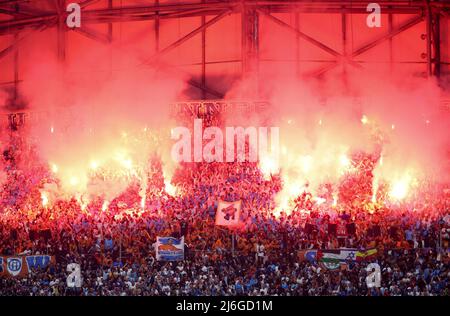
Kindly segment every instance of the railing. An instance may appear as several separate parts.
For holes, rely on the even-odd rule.
[[[267,101],[244,101],[222,100],[202,100],[198,101],[177,102],[169,104],[171,115],[182,115],[199,116],[207,114],[208,115],[213,115],[221,113],[228,113],[232,112],[235,113],[259,113],[269,108],[271,104]]]
[[[169,104],[171,115],[179,115],[181,114],[195,116],[200,116],[205,114],[212,115],[220,113],[230,113],[230,112],[239,114],[263,112],[271,106],[270,102],[262,100],[258,101],[232,100],[199,100],[195,101],[186,101],[174,102]],[[21,126],[27,123],[38,123],[49,118],[50,112],[48,111],[43,111],[23,110],[25,111],[13,112],[0,112],[0,128],[4,128],[12,125]],[[450,110],[450,97],[442,97],[440,106],[446,110]],[[60,108],[58,112],[64,111],[71,112],[74,107],[69,107],[65,108]],[[324,100],[317,101],[324,103]]]

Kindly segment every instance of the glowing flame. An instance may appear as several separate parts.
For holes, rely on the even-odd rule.
[[[292,197],[296,197],[302,193],[304,189],[304,186],[298,183],[289,183],[287,186],[287,192],[289,192],[289,196]]]
[[[362,124],[365,125],[369,122],[369,121],[366,115],[363,115],[361,119]]]
[[[57,173],[58,171],[58,166],[55,164],[51,164],[51,169],[53,173]]]
[[[145,209],[146,200],[146,196],[144,196],[146,195],[142,196],[140,205],[142,209]]]
[[[85,211],[89,203],[89,201],[86,197],[79,195],[76,198],[76,199],[78,202],[82,211]]]
[[[79,179],[77,177],[73,176],[72,176],[69,181],[70,181],[70,185],[75,186],[77,186],[79,183]]]
[[[176,191],[177,191],[176,187],[172,185],[170,181],[166,180],[164,182],[165,186],[165,190],[167,193],[168,194],[172,196],[176,195]]]
[[[279,169],[278,164],[276,161],[276,160],[269,156],[266,156],[261,159],[260,160],[259,167],[265,178],[269,178],[271,174],[274,174],[279,172]]]
[[[335,207],[337,206],[338,198],[339,197],[335,194],[333,194],[333,201],[332,206]]]
[[[316,205],[320,205],[324,203],[325,201],[326,203],[326,199],[319,197],[314,197],[313,200],[318,204]]]
[[[90,167],[92,170],[96,170],[99,166],[98,162],[94,160],[90,162]]]
[[[378,178],[375,176],[373,180],[372,187],[372,194],[371,201],[372,203],[376,203],[378,188]]]
[[[133,165],[131,158],[127,157],[126,153],[124,151],[120,150],[117,153],[116,151],[115,157],[116,161],[118,161],[120,165],[121,165],[127,169],[132,169]]]
[[[406,177],[393,183],[389,194],[391,198],[395,199],[396,200],[400,200],[404,199],[407,195],[409,190],[410,182],[410,178]]]
[[[302,169],[304,173],[308,173],[311,169],[312,165],[312,157],[308,155],[306,156],[301,157],[301,161]]]
[[[62,153],[55,153],[54,157],[48,160],[48,171],[52,174],[52,178],[56,178],[59,180],[57,188],[58,194],[67,197],[74,197],[79,194],[91,197],[99,196],[110,201],[126,189],[129,184],[138,182],[142,187],[147,174],[148,162],[148,156],[159,150],[161,145],[158,141],[160,136],[157,131],[151,133],[153,139],[142,133],[143,126],[136,131],[124,131],[123,137],[121,137],[122,130],[100,143],[94,152],[93,156],[82,150],[73,152],[69,150]],[[145,126],[148,132],[152,131],[149,127]]]
[[[283,188],[278,194],[276,198],[277,207],[276,208],[274,214],[277,218],[281,215],[281,211],[285,212],[288,216],[292,210],[291,205],[296,197],[302,193],[306,189],[302,183],[299,179],[293,179],[286,176],[283,184]]]
[[[133,166],[132,160],[130,159],[126,159],[122,162],[124,166],[127,169],[131,169]]]
[[[103,212],[107,210],[109,205],[109,202],[105,200],[102,205],[102,210]]]
[[[339,159],[339,162],[342,167],[349,167],[350,165],[350,159],[346,156],[348,155],[342,154]]]
[[[41,194],[42,206],[45,207],[48,205],[49,201],[48,197],[46,192],[41,192]]]

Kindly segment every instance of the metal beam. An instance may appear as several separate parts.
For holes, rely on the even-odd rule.
[[[341,16],[341,27],[343,52],[343,56],[347,56],[347,18],[346,13],[342,13]],[[348,90],[348,82],[347,69],[347,65],[344,63],[342,63],[343,67],[343,83],[346,90]]]
[[[353,65],[359,64],[351,60],[385,41],[390,40],[396,35],[424,20],[427,12],[438,14],[448,14],[450,7],[450,1],[440,2],[429,0],[409,0],[375,1],[381,6],[383,14],[420,14],[421,16],[413,18],[395,29],[391,28],[389,33],[363,46],[351,53],[351,57],[347,59],[345,52],[342,54],[300,31],[297,25],[294,27],[275,17],[270,13],[287,12],[310,13],[361,13],[366,14],[366,5],[372,1],[344,0],[264,0],[260,1],[252,0],[245,0],[245,6],[258,11],[276,23],[292,30],[296,35],[297,39],[302,38],[332,55],[340,61],[346,61]],[[160,37],[156,29],[160,19],[166,19],[196,16],[217,15],[213,20],[225,15],[243,11],[242,0],[214,1],[206,0],[194,3],[183,3],[161,4],[157,0],[151,5],[112,7],[112,0],[108,0],[108,6],[104,8],[83,10],[82,23],[108,23],[108,34],[112,34],[112,23],[116,22],[133,21],[155,20],[155,36]],[[56,0],[61,8],[56,12],[47,12],[24,5],[31,3],[27,0],[2,0],[0,4],[0,12],[10,12],[14,19],[0,20],[0,34],[14,34],[27,28],[37,28],[57,26],[58,32],[58,56],[65,56],[65,37],[61,35],[65,33],[66,29],[61,22],[67,15],[65,7]],[[427,52],[428,72],[438,75],[440,59],[438,40],[439,28],[433,14],[427,24],[428,29],[427,36]],[[159,46],[156,54],[152,59],[157,58],[183,43],[197,34],[202,33],[202,86],[206,85],[205,71],[206,63],[205,50],[203,41],[206,28],[211,21],[206,20],[201,26],[177,41],[162,50],[158,54]],[[106,37],[111,41],[112,35],[105,36],[89,28],[77,31],[89,37],[106,43]],[[23,3],[24,7],[17,13],[12,12],[13,4]],[[14,44],[0,52],[0,58],[10,52],[14,51]],[[335,62],[318,71],[319,75],[339,64]],[[86,7],[100,0],[85,0],[79,4]]]
[[[18,47],[19,43],[26,37],[26,35],[19,38],[15,38],[12,44],[6,48],[1,51],[0,52],[0,59],[4,58],[6,56],[10,53],[15,52],[15,51]],[[28,32],[27,36],[29,34]]]
[[[0,13],[9,15],[14,17],[15,18],[24,18],[32,16],[36,16],[38,14],[33,14],[28,12],[24,12],[24,10],[22,10],[19,12],[16,11],[12,9],[0,7]]]
[[[80,7],[83,8],[87,7],[88,6],[97,2],[99,2],[99,0],[86,0],[84,1],[79,3]]]
[[[317,70],[312,71],[306,74],[306,77],[319,77],[325,73],[338,66],[340,64],[336,61],[330,61],[331,64],[325,65],[325,66],[320,68]]]
[[[159,49],[160,39],[160,22],[159,11],[156,11],[155,14],[155,23],[154,27],[155,35],[155,49],[156,53],[158,53],[160,48]],[[159,5],[159,0],[155,0],[155,3],[158,7]]]
[[[363,46],[356,50],[352,53],[351,58],[353,59],[358,56],[384,42],[384,41],[392,39],[393,37],[402,32],[423,21],[423,16],[418,16],[420,17],[415,17],[409,20],[395,29],[394,29],[389,33],[380,37],[377,39]],[[308,76],[320,76],[326,72],[338,66],[338,63],[332,63],[334,64],[324,66],[318,70],[309,73]],[[352,61],[356,64],[358,62]]]
[[[60,62],[64,62],[66,57],[66,25],[65,16],[62,14],[64,10],[65,6],[65,0],[56,0],[58,4],[58,8],[59,12],[58,11],[57,36],[57,45],[58,59]]]
[[[104,23],[151,20],[157,18],[188,17],[219,14],[225,10],[230,10],[237,13],[241,11],[241,0],[231,0],[227,1],[208,1],[204,3],[159,4],[142,6],[124,6],[117,8],[108,7],[99,9],[83,10],[82,23]],[[246,0],[246,6],[250,6],[267,11],[271,13],[284,12],[317,13],[355,13],[366,14],[366,8],[368,1],[322,1],[318,0],[274,1],[258,1]],[[0,34],[13,33],[20,29],[34,27],[40,23],[47,23],[57,19],[57,13],[46,12],[35,16],[4,20],[0,20]],[[402,0],[404,1],[376,1],[380,4],[383,13],[410,14],[418,14],[424,12],[426,8],[422,1]],[[450,9],[450,1],[444,2],[433,2],[429,3],[433,10],[443,12]],[[0,6],[5,9],[9,9],[8,5],[25,1],[10,1],[0,2]],[[96,1],[87,0],[84,4],[86,6]]]
[[[377,46],[385,41],[390,39],[400,33],[406,30],[423,21],[423,16],[416,16],[418,17],[414,17],[398,27],[394,29],[389,33],[385,35],[381,36],[375,40],[370,42],[370,43],[364,45],[352,53],[352,58],[354,58],[360,55],[374,47]]]
[[[231,13],[230,11],[226,11],[221,14],[215,17],[199,27],[195,29],[186,35],[169,45],[150,58],[150,59],[144,62],[144,64],[148,64],[156,60],[160,57],[177,47],[179,46],[188,40],[201,32],[205,29],[214,24],[223,18]]]
[[[247,5],[247,0],[243,0],[241,7],[241,23],[242,27],[241,36],[241,43],[242,75],[243,78],[249,79],[248,83],[249,95],[257,99],[259,98],[259,75],[258,77],[259,68],[259,13],[255,6]]]
[[[10,82],[0,82],[0,87],[3,86],[10,86],[15,84],[17,82],[13,81],[8,81]],[[19,80],[19,83],[23,81],[21,80]]]
[[[18,84],[19,86],[19,49],[18,45],[16,45],[16,49],[14,51],[14,97],[13,95],[14,104],[16,104],[18,99],[19,89]],[[17,43],[19,39],[19,34],[18,32],[14,34],[14,42]],[[16,4],[15,7],[16,12],[19,12],[19,4]]]
[[[436,14],[434,14],[433,35],[433,48],[434,52],[433,61],[434,67],[434,71],[433,75],[439,78],[441,74],[441,50],[440,39],[441,35],[440,28],[440,16],[437,12]]]
[[[187,82],[192,86],[195,87],[205,92],[221,99],[224,98],[224,94],[213,89],[203,85],[192,79]]]
[[[52,24],[56,22],[58,18],[58,16],[54,14],[50,14],[45,16],[33,17],[22,19],[16,19],[4,21],[0,21],[0,35],[8,34],[12,34],[18,31],[20,31],[26,28],[34,28]]]
[[[103,34],[85,25],[79,28],[76,28],[70,29],[82,35],[99,42],[105,44],[110,44],[111,42],[111,37],[108,35]]]
[[[392,38],[393,37],[389,38],[389,52],[390,70],[392,74],[393,68],[393,42]],[[390,35],[393,31],[393,17],[392,13],[388,13],[388,31]]]
[[[202,87],[206,87],[206,29],[203,29],[201,33],[201,83]],[[206,17],[203,15],[201,18],[201,25],[204,26],[206,22]],[[206,92],[203,88],[202,91],[202,99],[206,99]],[[203,3],[206,0],[202,0]]]
[[[292,26],[285,22],[275,17],[269,13],[263,10],[257,10],[263,14],[272,21],[281,26],[295,33],[300,37],[317,47],[318,47],[328,53],[336,57],[343,57],[340,53],[319,41],[304,33],[292,27]]]
[[[259,64],[259,16],[258,11],[251,7],[246,7],[246,2],[244,2],[244,6],[241,13],[242,17],[241,19],[242,27],[242,68],[244,76],[249,75],[255,74],[258,72]]]
[[[108,33],[109,41],[112,42],[113,40],[113,27],[112,23],[108,23]],[[108,0],[108,8],[111,9],[113,8],[113,0]]]
[[[333,49],[321,42],[295,28],[283,21],[275,17],[269,13],[259,10],[261,12],[267,17],[279,25],[295,33],[300,37],[304,39],[315,46],[336,57],[338,63],[333,64],[332,67],[325,67],[326,71],[330,70],[330,69],[335,67],[341,63],[348,63],[354,67],[361,68],[361,65],[349,58],[344,54],[342,54]]]
[[[295,54],[296,66],[296,73],[298,77],[300,74],[301,69],[300,68],[300,37],[297,33],[296,35],[296,50]],[[295,12],[295,27],[298,32],[300,29],[300,21],[299,12]]]
[[[433,14],[431,9],[430,2],[429,0],[423,0],[426,7],[425,15],[426,17],[426,38],[427,70],[427,74],[430,78],[433,74],[432,62],[432,28],[433,30],[432,21],[433,21],[432,14]]]

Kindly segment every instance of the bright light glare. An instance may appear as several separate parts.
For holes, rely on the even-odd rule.
[[[362,124],[364,124],[364,125],[368,123],[368,119],[366,115],[363,115],[361,119]]]
[[[409,187],[408,181],[404,180],[400,180],[400,181],[395,182],[392,186],[390,193],[390,196],[395,199],[397,200],[401,200],[405,198],[407,196]]]

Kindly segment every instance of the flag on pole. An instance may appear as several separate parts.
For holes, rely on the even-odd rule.
[[[39,269],[43,270],[47,268],[50,264],[55,263],[55,257],[48,255],[39,255],[23,256],[17,255],[19,256],[12,256],[0,257],[0,277],[6,276],[7,277],[26,277],[30,273],[32,273],[35,269]]]
[[[375,248],[371,249],[368,249],[364,251],[357,251],[356,254],[356,261],[360,261],[369,260],[373,259],[376,255],[377,253],[377,249]]]
[[[341,264],[352,262],[356,260],[356,249],[337,249],[335,250],[318,250],[316,258],[319,263],[320,263],[326,268],[330,270],[336,270],[341,268]]]
[[[219,201],[216,214],[216,218],[215,222],[217,226],[237,227],[240,223],[241,200],[237,201],[231,202]]]
[[[155,244],[156,256],[157,261],[180,261],[184,260],[184,236],[180,238],[168,237],[163,237],[157,236],[157,240]]]
[[[316,261],[317,254],[317,250],[313,250],[309,249],[311,250],[302,250],[298,251],[298,257],[299,261],[304,262],[302,261],[307,261],[311,263],[315,263]]]

